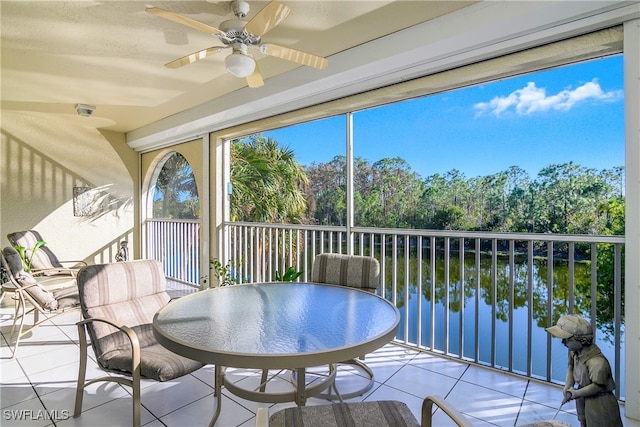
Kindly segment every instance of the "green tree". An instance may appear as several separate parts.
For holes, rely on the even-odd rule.
[[[194,175],[191,167],[187,161],[181,154],[176,152],[171,155],[164,163],[155,184],[153,198],[153,217],[165,219],[189,219],[198,218],[200,206],[198,193]]]
[[[254,135],[249,138],[233,142],[231,146],[231,180],[232,190],[230,210],[232,220],[241,221],[298,223],[302,221],[307,204],[305,194],[309,182],[302,166],[296,161],[294,151],[286,147],[282,147],[273,138],[266,138],[260,135]]]
[[[357,225],[399,228],[412,228],[415,223],[416,212],[419,210],[421,193],[423,193],[424,184],[417,173],[413,172],[409,164],[403,159],[397,158],[385,158],[373,164],[371,168],[371,191],[370,200],[375,200],[379,203],[370,203],[368,207],[376,212],[376,215],[368,215],[370,222]]]
[[[345,225],[347,216],[346,203],[346,156],[335,156],[329,163],[313,163],[305,169],[310,182],[307,198],[312,201],[307,212],[308,222],[326,225]]]

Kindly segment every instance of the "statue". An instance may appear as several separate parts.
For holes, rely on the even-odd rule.
[[[578,419],[582,427],[623,427],[618,402],[613,393],[616,385],[612,375],[610,364],[597,345],[593,343],[594,334],[591,324],[580,316],[571,314],[560,317],[556,325],[545,329],[554,336],[560,338],[569,351],[566,381],[563,391],[564,397],[561,406],[571,400],[575,400]]]
[[[128,242],[125,240],[120,242],[120,248],[118,252],[115,257],[115,260],[119,262],[122,261],[127,261],[129,257],[128,250],[128,246],[127,248]]]

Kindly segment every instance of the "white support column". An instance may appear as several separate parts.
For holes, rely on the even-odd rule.
[[[353,117],[352,113],[347,113],[346,117],[346,196],[347,216],[346,220],[347,232],[347,255],[354,255],[354,238],[352,229],[354,225],[354,175],[353,152]]]
[[[625,196],[626,200],[625,247],[625,335],[626,339],[625,394],[625,416],[640,421],[640,365],[637,360],[640,353],[640,19],[624,23],[624,65],[625,119],[625,159],[626,187]]]
[[[202,155],[203,187],[200,196],[200,261],[200,265],[201,277],[205,276],[209,277],[210,242],[211,244],[210,227],[210,204],[209,202],[212,198],[210,174],[211,172],[210,139],[209,133],[202,136]],[[208,288],[209,284],[200,283],[200,289]]]
[[[209,180],[210,184],[209,213],[210,223],[209,227],[210,243],[210,249],[209,256],[226,262],[225,258],[229,256],[228,251],[224,248],[225,240],[223,222],[228,219],[229,205],[229,195],[227,189],[230,181],[229,162],[230,151],[229,146],[221,136],[216,134],[209,134],[210,160],[209,166],[210,170]],[[216,280],[212,276],[209,269],[209,286],[217,286]]]

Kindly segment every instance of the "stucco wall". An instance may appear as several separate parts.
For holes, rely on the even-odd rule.
[[[63,260],[82,259],[90,263],[113,262],[121,240],[128,240],[134,258],[138,232],[134,228],[134,214],[137,208],[138,154],[127,146],[123,134],[98,130],[93,119],[71,115],[54,117],[33,113],[2,111],[0,172],[2,180],[0,202],[0,238],[3,246],[8,245],[7,232],[31,229],[38,230],[52,250]],[[90,187],[93,211],[89,216],[74,216],[74,187]]]

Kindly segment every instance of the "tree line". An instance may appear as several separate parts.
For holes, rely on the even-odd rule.
[[[354,160],[354,219],[357,226],[389,228],[578,234],[624,234],[624,167],[598,170],[581,166],[573,162],[548,165],[533,178],[522,168],[515,166],[491,175],[468,178],[459,170],[422,177],[403,158],[386,158],[372,162],[357,156]],[[300,165],[295,159],[295,153],[271,138],[255,135],[249,138],[233,142],[231,152],[232,164],[231,177],[233,189],[231,200],[232,219],[242,221],[304,223],[327,225],[345,225],[347,216],[346,157],[338,155],[328,162]]]

